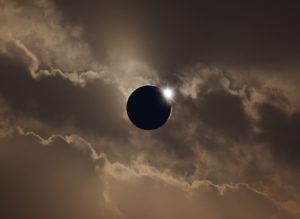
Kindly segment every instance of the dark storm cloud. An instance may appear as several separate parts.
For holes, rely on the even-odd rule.
[[[1,53],[0,60],[0,67],[1,71],[0,80],[0,95],[12,106],[14,113],[18,116],[30,119],[36,119],[54,127],[69,129],[75,131],[78,129],[86,133],[93,133],[98,135],[119,136],[125,134],[124,128],[124,121],[122,117],[123,109],[123,103],[121,99],[121,92],[114,85],[106,83],[100,79],[94,81],[83,87],[75,85],[69,81],[61,77],[57,76],[41,78],[37,80],[31,77],[27,65],[16,57],[11,57]]]

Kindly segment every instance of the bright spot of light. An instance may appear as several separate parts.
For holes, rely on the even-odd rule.
[[[163,88],[162,90],[163,94],[164,97],[169,100],[173,100],[174,96],[174,93],[173,89],[172,89],[168,87],[167,88]]]

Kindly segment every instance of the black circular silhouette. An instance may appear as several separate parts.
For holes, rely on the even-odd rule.
[[[137,88],[131,95],[128,100],[127,105],[127,113],[129,118],[133,124],[142,129],[147,130],[151,130],[156,129],[160,127],[165,124],[169,117],[171,113],[171,103],[163,95],[161,90],[157,87],[148,85]]]

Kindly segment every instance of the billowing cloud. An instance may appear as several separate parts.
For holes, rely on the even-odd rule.
[[[90,218],[180,218],[184,217],[197,218],[202,215],[208,218],[222,218],[226,215],[235,218],[245,217],[266,218],[275,217],[285,212],[265,194],[257,191],[246,184],[226,185],[216,185],[206,180],[197,180],[190,183],[182,179],[179,179],[146,164],[138,163],[127,166],[118,162],[110,162],[104,154],[97,154],[89,143],[78,136],[52,136],[46,140],[32,132],[18,131],[13,138],[1,138],[1,162],[8,172],[2,172],[5,176],[1,182],[2,200],[6,207],[5,211],[1,211],[1,215],[17,218],[25,214],[25,218],[49,218],[55,217],[79,218],[83,217]],[[251,211],[251,215],[244,214]]]
[[[103,131],[107,133],[110,132],[115,134],[124,132],[114,128],[109,131],[109,124],[114,124],[119,127],[124,126],[124,119],[122,119],[122,109],[120,106],[122,102],[121,98],[122,94],[115,86],[104,82],[100,79],[94,81],[83,88],[74,84],[62,77],[46,77],[39,80],[36,80],[31,77],[26,65],[19,60],[7,55],[2,54],[0,58],[0,63],[2,71],[1,78],[1,95],[8,103],[14,109],[14,113],[20,117],[25,116],[35,119],[41,122],[51,124],[55,127],[64,127],[72,130],[73,126],[82,130],[101,133]],[[120,100],[115,102],[110,101],[111,99]],[[90,120],[86,119],[90,116]]]

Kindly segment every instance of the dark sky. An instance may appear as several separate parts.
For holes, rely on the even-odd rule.
[[[180,219],[184,218],[229,219],[298,219],[300,215],[300,94],[300,45],[299,6],[294,2],[258,1],[133,1],[101,1],[34,0],[30,1],[0,0],[0,208],[0,218],[21,219],[83,219]],[[134,89],[145,84],[174,88],[175,94],[171,118],[165,126],[154,131],[138,130],[128,119],[125,111],[127,98]]]

